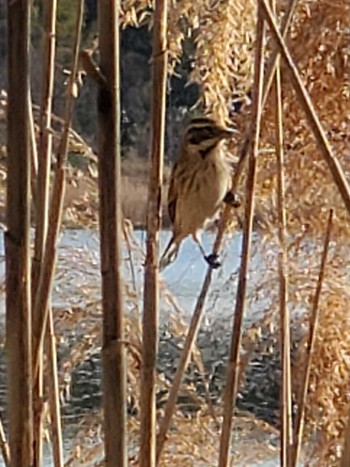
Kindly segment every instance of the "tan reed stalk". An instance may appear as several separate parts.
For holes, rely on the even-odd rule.
[[[153,39],[152,72],[153,76],[152,109],[151,162],[148,197],[146,252],[144,283],[144,304],[142,328],[143,343],[142,348],[141,391],[141,434],[140,467],[153,467],[156,463],[156,405],[155,396],[157,343],[158,337],[159,289],[158,268],[159,236],[162,208],[161,204],[163,175],[166,99],[167,57],[167,0],[155,0]]]
[[[211,398],[209,383],[207,378],[201,353],[197,356],[193,355],[193,360],[195,363],[199,372],[199,376],[201,381],[204,386],[204,390],[205,392],[204,397],[208,407],[208,413],[212,418],[217,428],[221,427],[220,426],[216,414],[214,405]]]
[[[42,97],[40,119],[39,159],[36,174],[37,174],[36,197],[35,201],[36,223],[32,272],[32,306],[34,306],[35,293],[37,289],[41,266],[43,261],[48,222],[49,192],[52,147],[51,120],[54,77],[56,31],[56,18],[57,0],[51,0],[45,4],[45,34],[43,64],[42,89]],[[43,408],[42,404],[44,388],[42,361],[42,355],[40,355],[40,366],[37,377],[34,379],[33,394],[34,440],[33,446],[34,452],[34,466],[40,467],[42,463],[42,448],[43,438],[42,434]],[[40,312],[37,317],[33,312],[33,335],[38,336],[40,332]],[[54,389],[50,387],[49,392]]]
[[[165,406],[163,419],[160,423],[159,432],[157,438],[157,462],[159,462],[160,456],[166,439],[166,435],[174,412],[178,393],[184,373],[188,365],[193,345],[196,339],[201,321],[207,294],[211,283],[212,273],[211,268],[208,268],[191,320],[188,333],[185,342],[170,390],[168,399]],[[252,127],[250,127],[239,152],[239,161],[232,182],[232,192],[235,193],[243,170],[246,155],[249,148],[250,138],[252,131]],[[220,249],[226,228],[228,222],[231,216],[231,208],[226,206],[220,220],[218,232],[214,245],[213,252],[218,253]],[[267,99],[274,74],[278,52],[278,48],[276,47],[268,64],[264,89],[264,104]],[[286,36],[297,1],[298,0],[289,0],[282,22],[281,30],[284,37]]]
[[[32,458],[33,427],[32,408],[32,378],[30,276],[30,170],[29,111],[29,55],[30,33],[30,3],[26,0],[8,1],[7,23],[8,39],[8,96],[7,119],[7,210],[6,214],[7,230],[5,237],[6,267],[6,348],[7,357],[8,389],[9,443],[12,467],[29,467],[33,465]]]
[[[33,111],[33,105],[31,96],[31,92],[29,90],[28,97],[28,114],[29,124],[30,146],[30,153],[31,175],[31,191],[32,199],[35,206],[36,200],[36,180],[38,169],[38,154],[36,140],[35,127]]]
[[[291,340],[290,321],[290,316],[288,306],[288,261],[286,247],[286,224],[285,199],[284,155],[283,120],[283,110],[281,76],[279,57],[277,60],[274,84],[275,106],[276,147],[277,169],[277,199],[278,221],[279,252],[278,259],[279,290],[281,337],[281,396],[280,409],[281,413],[280,446],[280,465],[283,467],[290,467],[291,463],[291,452],[293,445],[292,401],[291,374],[291,365],[290,344]],[[275,1],[273,1],[273,6],[274,12],[276,15]]]
[[[276,44],[273,49],[266,67],[262,104],[262,110],[265,107],[274,77],[277,64],[279,57],[279,49]],[[238,180],[242,173],[244,167],[244,163],[249,150],[250,140],[252,133],[252,121],[249,125],[239,152],[238,157],[239,160],[236,169],[235,176]],[[281,34],[284,39],[286,39],[292,19],[298,0],[289,0],[287,4],[286,9],[281,21]]]
[[[0,448],[5,466],[8,467],[10,466],[10,454],[8,442],[7,442],[5,433],[2,421],[2,417],[0,414]]]
[[[61,139],[57,154],[57,159],[49,213],[48,227],[45,245],[45,250],[44,260],[41,266],[40,271],[34,304],[33,313],[39,323],[37,327],[38,334],[33,334],[33,350],[34,376],[38,374],[40,357],[43,345],[49,311],[49,305],[57,253],[56,248],[61,222],[66,179],[66,161],[68,149],[70,125],[72,117],[74,102],[76,95],[75,86],[78,69],[78,61],[81,36],[81,30],[83,21],[84,1],[80,0],[77,4],[77,11],[75,29],[75,42],[73,48],[73,59],[72,70],[68,84],[64,123]]]
[[[230,451],[233,413],[238,389],[241,338],[242,334],[242,324],[246,301],[247,280],[250,257],[250,251],[254,212],[255,200],[255,187],[257,168],[257,162],[259,149],[260,127],[262,107],[264,56],[265,29],[261,7],[259,5],[257,15],[257,32],[253,96],[253,109],[252,116],[254,124],[253,143],[252,150],[249,159],[246,187],[246,198],[245,217],[243,235],[241,267],[240,267],[232,333],[231,346],[227,367],[227,376],[224,397],[223,420],[221,432],[219,458],[219,467],[228,467],[230,460]]]
[[[46,384],[48,395],[48,399],[50,411],[50,425],[52,442],[53,462],[54,467],[63,467],[64,463],[63,448],[62,430],[60,406],[59,385],[58,377],[57,358],[56,339],[54,331],[54,325],[52,309],[50,306],[46,336],[47,373]]]
[[[137,287],[135,269],[133,259],[132,248],[129,236],[129,234],[124,221],[123,224],[123,234],[125,243],[128,253],[128,259],[130,270],[133,288],[134,292],[138,291],[137,290]]]
[[[340,467],[348,467],[350,464],[350,417],[349,415],[348,420],[347,427],[346,427],[344,443],[341,461],[340,463]]]
[[[307,120],[314,135],[320,151],[326,162],[333,177],[335,183],[342,197],[347,210],[350,214],[350,189],[340,163],[333,152],[308,93],[283,38],[280,33],[270,7],[266,0],[259,0],[264,12],[264,15],[284,61],[296,94],[305,113]]]
[[[164,410],[164,414],[159,426],[158,436],[157,434],[156,461],[158,465],[161,455],[166,439],[167,432],[169,428],[176,404],[178,393],[184,372],[189,362],[193,345],[196,339],[198,332],[207,293],[211,281],[212,269],[209,267],[207,272],[201,291],[197,300],[196,306],[192,317],[188,333],[184,344],[184,348],[181,354],[171,387],[170,388],[169,395]]]
[[[99,170],[100,222],[103,325],[103,347],[102,351],[103,373],[104,442],[105,446],[105,466],[110,467],[127,467],[126,420],[126,374],[125,347],[123,343],[123,287],[121,273],[122,224],[120,185],[121,185],[120,120],[120,69],[119,18],[120,4],[118,0],[101,0],[98,5],[98,15],[100,58],[100,67],[106,83],[99,86],[98,93],[99,155],[98,166]]]
[[[305,415],[308,389],[309,383],[311,366],[317,332],[319,315],[319,305],[325,273],[330,242],[331,238],[333,218],[333,211],[331,208],[329,215],[321,261],[320,270],[310,318],[310,326],[306,350],[305,357],[305,365],[303,371],[302,385],[298,397],[298,411],[296,416],[294,436],[294,449],[293,454],[292,467],[297,467],[299,459],[302,442]]]

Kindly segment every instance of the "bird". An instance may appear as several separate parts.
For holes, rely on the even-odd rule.
[[[213,118],[204,116],[192,119],[184,133],[180,147],[179,156],[172,169],[168,194],[168,212],[172,224],[173,234],[160,260],[159,267],[161,271],[175,260],[178,254],[181,242],[190,234],[198,245],[204,259],[214,269],[219,267],[220,263],[216,254],[207,255],[201,243],[199,230],[204,227],[208,220],[213,218],[224,202],[236,207],[240,204],[237,196],[231,193],[232,178],[230,165],[224,150],[224,141],[230,138],[237,133],[237,129],[228,127],[220,123]]]

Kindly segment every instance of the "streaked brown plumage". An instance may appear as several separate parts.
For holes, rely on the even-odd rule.
[[[226,128],[209,118],[205,117],[191,120],[182,140],[179,158],[173,167],[168,196],[168,209],[170,218],[173,225],[173,235],[160,261],[160,268],[162,269],[175,260],[181,243],[184,238],[191,234],[198,245],[204,257],[212,267],[216,267],[220,264],[213,255],[207,256],[200,242],[198,231],[215,215],[231,188],[231,170],[223,149],[223,141],[234,134],[235,130]]]

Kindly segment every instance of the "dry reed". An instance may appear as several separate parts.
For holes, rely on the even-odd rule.
[[[273,85],[275,104],[275,138],[277,164],[277,197],[279,250],[278,264],[279,286],[280,325],[281,369],[281,378],[280,407],[281,417],[280,432],[281,436],[280,443],[280,464],[287,467],[291,466],[293,442],[292,403],[291,366],[291,346],[290,315],[288,305],[288,261],[286,245],[286,223],[285,200],[284,148],[283,127],[283,110],[281,72],[280,67],[280,61],[278,56],[276,63],[275,79]],[[272,2],[273,11],[276,18],[276,2]]]
[[[302,444],[304,423],[307,399],[307,394],[310,376],[311,363],[314,351],[315,341],[317,333],[319,308],[319,303],[321,295],[325,272],[332,230],[333,212],[334,211],[330,210],[321,261],[320,270],[311,313],[310,320],[309,333],[306,351],[304,371],[301,379],[302,383],[298,400],[298,410],[295,423],[293,461],[292,466],[296,467],[298,464]]]
[[[106,84],[98,87],[99,157],[98,161],[99,177],[100,254],[101,258],[103,325],[103,340],[102,344],[104,429],[105,463],[106,467],[124,466],[128,464],[127,450],[126,413],[126,373],[125,346],[123,342],[124,330],[124,303],[121,270],[122,215],[121,210],[120,183],[121,178],[120,119],[121,106],[120,97],[120,70],[119,66],[120,56],[119,21],[120,1],[99,1],[98,10],[99,42],[100,52],[100,68]]]
[[[51,167],[52,149],[51,119],[54,78],[56,19],[56,1],[52,0],[45,6],[45,36],[43,65],[43,84],[40,123],[39,150],[38,166],[31,178],[36,180],[35,199],[36,224],[32,272],[32,307],[34,302],[44,256],[44,251],[47,233],[48,221],[50,171]],[[43,368],[43,355],[40,355],[40,366],[37,377],[34,379],[33,396],[34,422],[34,455],[35,465],[39,467],[42,463],[42,449],[43,437],[42,433],[43,413],[43,406],[42,402],[44,393]],[[60,430],[60,419],[53,415],[52,422],[55,426],[56,433],[54,447],[55,459],[61,458],[59,463],[55,462],[56,467],[62,466],[62,445]],[[40,314],[36,317],[33,313],[33,336],[40,336]],[[51,403],[55,398],[56,387],[52,385],[52,378],[47,379]],[[57,364],[51,360],[47,363],[51,368]],[[52,415],[57,414],[57,410],[52,410]],[[32,136],[34,132],[34,125],[32,125]],[[48,323],[53,323],[51,317]],[[51,306],[48,313],[52,313]],[[35,339],[32,346],[36,345]]]
[[[63,201],[65,191],[66,173],[65,167],[68,148],[70,127],[75,97],[76,97],[76,84],[78,69],[78,62],[83,16],[83,1],[79,1],[77,8],[75,31],[75,41],[73,49],[73,62],[72,71],[69,79],[65,113],[64,125],[58,150],[55,171],[55,176],[52,190],[51,203],[49,215],[48,228],[45,245],[45,260],[40,269],[40,275],[38,279],[38,286],[34,300],[33,315],[37,317],[39,323],[37,329],[39,333],[33,336],[33,354],[34,376],[38,373],[40,357],[42,351],[48,318],[50,297],[56,258],[56,250],[57,240],[61,224]]]
[[[167,42],[166,38],[167,26],[167,2],[163,0],[156,0],[155,4],[153,34],[152,77],[153,81],[152,104],[151,168],[150,173],[147,212],[147,231],[145,269],[144,274],[143,321],[142,334],[143,342],[141,380],[141,420],[140,463],[141,467],[153,467],[156,462],[156,362],[158,342],[159,285],[158,268],[159,244],[159,232],[161,225],[163,165],[164,155],[167,70]]]
[[[8,35],[8,68],[7,147],[7,172],[8,176],[7,195],[7,231],[5,235],[6,270],[6,342],[8,383],[10,390],[8,394],[9,428],[10,465],[28,467],[33,465],[32,448],[33,436],[32,389],[32,370],[30,280],[30,245],[29,241],[30,225],[30,158],[28,109],[29,99],[29,48],[30,26],[30,4],[24,0],[15,2],[9,2],[7,27]]]
[[[236,400],[238,385],[240,353],[240,349],[242,332],[242,322],[246,304],[247,280],[250,257],[250,250],[253,224],[255,188],[259,148],[260,130],[262,107],[262,101],[264,65],[265,27],[261,7],[259,7],[257,14],[257,37],[253,95],[253,102],[254,106],[252,111],[253,125],[252,149],[249,161],[246,186],[246,203],[242,245],[242,255],[238,281],[237,292],[233,323],[230,352],[227,367],[227,377],[224,396],[223,419],[221,431],[219,458],[219,467],[226,467],[229,465],[233,410]]]

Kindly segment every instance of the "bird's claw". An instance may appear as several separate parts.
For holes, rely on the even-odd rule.
[[[221,265],[221,264],[218,258],[218,255],[213,253],[207,256],[205,256],[205,259],[209,265],[212,269],[216,269],[220,267]]]
[[[225,195],[224,202],[230,206],[234,208],[236,208],[240,207],[241,203],[240,197],[236,194],[235,194],[230,191]]]

